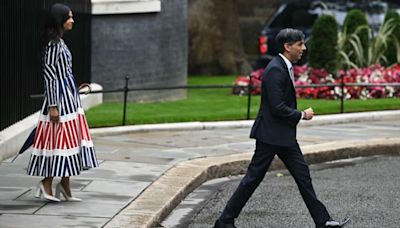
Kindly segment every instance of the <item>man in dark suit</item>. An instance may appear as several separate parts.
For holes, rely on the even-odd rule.
[[[293,63],[299,60],[306,49],[304,41],[304,35],[301,31],[288,28],[280,31],[276,37],[277,44],[280,54],[271,60],[264,72],[262,82],[262,91],[260,108],[258,114],[251,131],[250,137],[256,139],[256,146],[255,153],[250,163],[246,174],[230,199],[220,217],[215,224],[214,228],[235,228],[234,219],[237,218],[240,212],[244,206],[264,177],[275,155],[279,157],[285,165],[294,179],[300,191],[302,197],[317,227],[341,227],[349,221],[349,217],[340,222],[332,220],[325,206],[318,200],[313,187],[308,166],[305,161],[302,153],[296,138],[296,132],[297,124],[302,120],[311,120],[314,114],[312,108],[301,111],[297,110],[297,104],[295,90],[294,86]]]

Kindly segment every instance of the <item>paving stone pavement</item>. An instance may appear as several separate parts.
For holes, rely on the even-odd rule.
[[[219,156],[236,153],[250,152],[254,150],[254,140],[248,138],[250,128],[218,128],[206,130],[171,130],[129,133],[109,136],[95,136],[93,137],[101,167],[84,172],[79,176],[72,178],[72,190],[75,196],[83,199],[83,202],[70,202],[52,203],[32,197],[35,187],[41,178],[28,176],[25,174],[30,152],[26,152],[13,163],[9,159],[0,163],[0,227],[101,227],[107,224],[117,214],[133,201],[142,192],[163,173],[176,164],[182,161],[211,156]],[[373,121],[301,127],[298,130],[298,138],[300,145],[309,145],[342,140],[400,137],[400,116],[393,120]],[[59,179],[55,179],[54,184],[58,183]]]

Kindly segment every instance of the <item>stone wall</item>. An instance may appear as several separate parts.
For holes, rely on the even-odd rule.
[[[187,25],[187,2],[180,0],[162,0],[161,5],[161,11],[148,13],[101,14],[92,16],[92,82],[99,83],[106,90],[123,88],[125,84],[125,75],[129,76],[129,88],[141,88],[186,85],[187,81],[187,44],[188,40]],[[129,93],[129,101],[143,102],[182,99],[186,96],[185,90],[162,91],[138,91]],[[122,101],[124,93],[104,94],[104,101]]]

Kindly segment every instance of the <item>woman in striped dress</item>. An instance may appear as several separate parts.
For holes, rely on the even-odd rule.
[[[64,32],[71,31],[74,22],[72,12],[68,6],[61,4],[54,4],[50,9],[46,23],[45,31],[43,37],[43,50],[42,61],[45,86],[45,96],[37,128],[32,152],[27,171],[28,174],[34,176],[42,176],[45,178],[39,182],[36,192],[36,197],[43,195],[44,198],[53,201],[60,201],[60,194],[62,194],[66,200],[73,201],[81,201],[78,198],[72,197],[70,187],[70,176],[74,176],[79,175],[82,170],[97,167],[98,165],[94,148],[93,143],[89,134],[88,127],[74,78],[72,72],[72,58],[69,50],[62,38]],[[61,182],[56,185],[56,197],[53,196],[52,189],[52,185],[53,177],[61,177]]]

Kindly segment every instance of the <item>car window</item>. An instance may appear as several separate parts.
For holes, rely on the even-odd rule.
[[[312,27],[313,24],[317,17],[317,15],[315,14],[311,14],[306,7],[297,7],[294,5],[290,5],[290,4],[285,6],[281,12],[273,19],[269,26],[271,28],[279,28],[292,27],[296,28],[303,27]]]
[[[281,7],[278,12],[276,16],[272,21],[268,27],[275,28],[289,27],[291,20],[289,20],[291,11],[292,11],[290,6],[286,5],[282,7]]]
[[[306,9],[297,9],[293,11],[292,18],[291,17],[292,22],[291,23],[293,27],[303,27],[307,28],[308,27],[312,27],[317,17],[317,15],[313,15],[309,13]]]

